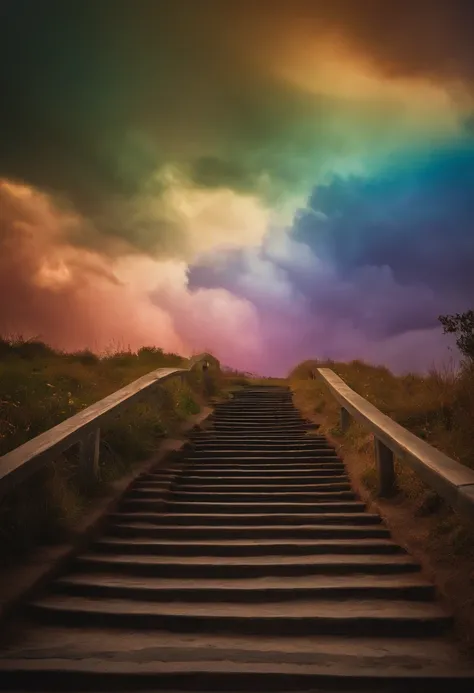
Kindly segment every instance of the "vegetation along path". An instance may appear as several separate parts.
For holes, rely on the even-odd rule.
[[[60,577],[26,608],[24,621],[1,650],[0,686],[3,690],[62,691],[148,690],[179,691],[322,691],[333,690],[422,691],[441,678],[442,690],[474,690],[474,671],[457,650],[450,636],[451,620],[411,557],[392,541],[379,516],[368,513],[352,491],[343,464],[329,444],[294,408],[291,392],[286,387],[251,387],[238,392],[231,401],[218,405],[206,430],[195,431],[180,456],[138,479],[109,523],[107,533],[76,560],[69,573]]]

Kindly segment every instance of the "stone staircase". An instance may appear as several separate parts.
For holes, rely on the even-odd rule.
[[[207,430],[195,432],[179,458],[138,479],[110,520],[107,533],[77,558],[70,572],[57,579],[48,590],[25,608],[25,620],[11,633],[0,654],[0,690],[47,691],[250,691],[425,691],[434,684],[453,692],[474,690],[474,668],[458,651],[450,636],[451,618],[436,601],[434,591],[410,556],[393,541],[379,517],[368,512],[352,491],[343,464],[329,444],[294,408],[289,389],[264,387],[242,390],[230,402],[217,405]]]

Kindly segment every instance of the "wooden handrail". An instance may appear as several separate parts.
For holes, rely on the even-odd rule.
[[[219,366],[218,361],[207,353],[191,358],[189,368],[160,368],[145,375],[35,437],[6,454],[0,457],[0,497],[23,481],[47,463],[56,459],[58,455],[77,443],[81,443],[80,475],[85,483],[91,482],[97,475],[100,438],[100,425],[112,415],[116,414],[151,391],[155,387],[174,377],[186,375],[206,363]]]
[[[394,465],[394,456],[405,462],[456,511],[468,517],[472,521],[474,517],[474,471],[454,460],[430,445],[394,421],[353,390],[337,375],[331,369],[320,368],[316,371],[341,406],[341,427],[343,431],[347,430],[351,416],[365,425],[374,435],[375,451],[378,473],[378,491],[380,496],[389,496],[394,492],[396,484]]]

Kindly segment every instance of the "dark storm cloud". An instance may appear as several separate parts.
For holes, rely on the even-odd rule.
[[[3,103],[1,113],[0,174],[17,176],[32,183],[64,190],[90,205],[111,192],[131,194],[158,164],[172,159],[186,163],[202,184],[254,185],[257,174],[291,168],[291,146],[304,153],[307,140],[289,145],[315,113],[309,102],[288,87],[279,84],[256,58],[262,52],[277,54],[279,37],[294,36],[296,42],[303,25],[306,39],[316,41],[327,32],[339,32],[354,49],[369,56],[379,68],[390,74],[418,74],[471,79],[473,71],[472,31],[474,11],[471,1],[457,0],[442,4],[429,1],[393,2],[338,0],[331,2],[248,2],[200,0],[97,0],[93,2],[52,0],[3,1],[0,28],[0,85]],[[150,145],[146,150],[128,149],[130,132],[147,133]],[[287,151],[281,161],[277,151],[286,142]]]
[[[349,277],[359,268],[367,266],[390,267],[395,280],[401,284],[421,284],[437,291],[454,292],[458,295],[472,295],[474,291],[474,141],[412,157],[406,155],[372,178],[336,179],[328,186],[318,186],[309,200],[308,209],[299,214],[294,226],[294,238],[309,245],[317,256],[326,260],[342,274]]]
[[[189,269],[191,289],[223,287],[253,302],[262,316],[272,313],[283,321],[282,295],[288,296],[288,306],[299,307],[298,329],[293,325],[295,344],[314,329],[318,334],[324,324],[326,344],[331,344],[331,333],[336,331],[339,337],[349,327],[371,341],[391,339],[414,331],[439,330],[438,314],[448,312],[460,312],[472,307],[474,289],[474,146],[467,141],[462,147],[441,150],[426,157],[401,160],[370,178],[335,179],[330,185],[317,187],[309,199],[308,206],[297,215],[288,236],[288,244],[284,253],[276,253],[271,234],[259,250],[230,250],[207,255]],[[252,279],[260,274],[266,275],[267,291],[262,293]]]

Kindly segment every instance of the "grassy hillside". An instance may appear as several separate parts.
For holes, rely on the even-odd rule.
[[[474,365],[467,365],[460,371],[432,372],[425,376],[410,374],[398,377],[385,368],[372,366],[358,361],[343,363],[309,361],[299,365],[290,375],[290,381],[297,393],[299,403],[306,409],[322,416],[329,432],[339,436],[339,408],[321,381],[311,379],[310,374],[320,367],[328,367],[338,374],[348,385],[386,414],[415,434],[463,464],[474,467],[472,432],[474,421]],[[357,438],[361,443],[365,433],[360,430]],[[355,436],[357,427],[354,423],[351,434]]]
[[[377,501],[376,511],[381,512],[395,536],[422,564],[458,617],[463,639],[467,639],[474,649],[474,528],[457,515],[404,464],[396,459],[396,472],[399,491],[394,498],[386,500],[376,499],[376,474],[373,437],[362,425],[352,422],[348,431],[342,435],[339,419],[340,408],[322,381],[310,377],[317,367],[330,367],[353,389],[397,422],[464,465],[474,468],[474,365],[468,363],[458,372],[433,372],[424,377],[412,374],[398,377],[385,368],[371,366],[358,361],[344,363],[307,361],[299,365],[290,375],[290,382],[295,394],[295,403],[308,417],[320,423],[320,430],[333,441],[344,460],[354,485],[366,502]]]
[[[184,419],[199,412],[204,400],[204,386],[198,375],[194,375],[184,382],[179,379],[170,381],[164,386],[111,420],[102,430],[98,487],[85,492],[80,488],[77,477],[78,448],[74,446],[57,460],[0,501],[0,553],[8,560],[14,552],[21,552],[36,542],[55,539],[70,528],[96,494],[102,493],[107,483],[125,474],[134,463],[150,456],[160,439],[173,433]],[[91,352],[61,353],[40,342],[2,339],[0,343],[0,456],[150,371],[163,367],[186,366],[187,360],[176,354],[168,354],[157,348],[143,348],[136,352],[116,352],[99,358]],[[220,383],[214,382],[216,391]]]

